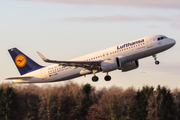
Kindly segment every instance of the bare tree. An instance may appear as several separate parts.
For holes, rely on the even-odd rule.
[[[93,104],[95,105],[91,106],[88,112],[88,114],[87,119],[90,120],[94,119],[94,120],[98,119],[103,120],[131,120],[135,119],[132,117],[134,117],[132,113],[135,112],[135,104],[136,100],[135,99],[136,92],[133,88],[129,88],[126,90],[124,92],[122,88],[114,87],[114,86],[110,88],[109,91],[104,93],[100,99],[98,103],[99,104]]]
[[[18,107],[17,112],[18,119],[29,120],[37,120],[38,118],[38,113],[39,105],[40,101],[38,93],[39,93],[40,89],[38,86],[31,84],[29,85],[16,86],[16,90],[19,103]]]
[[[54,116],[56,104],[57,95],[55,93],[57,92],[53,92],[53,90],[52,86],[48,85],[46,85],[45,88],[44,87],[40,93],[39,92],[40,103],[39,112],[38,110],[39,114],[38,117],[40,118],[38,119],[45,120],[53,120],[55,116]]]

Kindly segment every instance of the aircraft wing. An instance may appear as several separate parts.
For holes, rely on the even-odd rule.
[[[92,67],[90,68],[100,66],[100,64],[102,61],[101,60],[91,61],[62,61],[50,60],[48,59],[39,52],[37,52],[39,55],[43,60],[43,61],[51,63],[56,63],[63,66],[69,66],[82,67],[87,68],[88,67]]]
[[[23,80],[28,79],[33,77],[31,76],[20,76],[18,77],[13,77],[7,78],[4,80],[8,80],[19,79],[25,79]]]

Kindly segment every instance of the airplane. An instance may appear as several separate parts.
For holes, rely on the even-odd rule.
[[[10,77],[5,80],[13,80],[12,83],[40,83],[53,82],[69,80],[75,78],[82,76],[87,76],[85,75],[93,74],[92,81],[96,82],[100,79],[96,75],[96,73],[101,72],[106,73],[106,76],[104,77],[105,81],[110,81],[111,77],[108,73],[114,70],[121,70],[122,72],[126,72],[138,68],[139,64],[138,60],[149,56],[153,56],[156,66],[160,63],[157,59],[156,54],[164,51],[170,48],[175,45],[176,41],[163,35],[152,35],[121,44],[105,49],[95,52],[79,57],[66,61],[51,60],[42,55],[40,52],[37,52],[44,62],[54,63],[48,66],[42,66],[37,63],[16,48],[12,48],[8,50],[15,64],[21,75],[22,76],[16,77]]]

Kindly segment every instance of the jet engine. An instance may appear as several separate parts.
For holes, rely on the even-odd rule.
[[[120,64],[118,63],[116,58],[114,59],[108,59],[102,62],[101,63],[101,68],[103,72],[107,72],[118,69],[120,67],[118,65]]]
[[[122,72],[126,72],[137,68],[139,67],[139,63],[138,60],[134,60],[136,61],[129,62],[125,64],[123,64],[121,68]]]
[[[111,59],[108,59],[102,62],[101,64],[101,68],[103,72],[109,72],[117,69],[122,70],[122,72],[130,71],[131,70],[135,69],[139,67],[139,63],[138,60],[133,61],[129,62],[126,63],[127,59],[125,58],[127,57],[121,56]]]

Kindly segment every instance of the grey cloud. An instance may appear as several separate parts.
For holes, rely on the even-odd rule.
[[[175,22],[171,24],[171,28],[177,29],[180,30],[180,23]]]
[[[64,19],[64,21],[102,21],[100,22],[105,21],[153,21],[151,20],[156,21],[169,21],[172,19],[168,17],[156,16],[142,16],[144,17],[140,16],[131,16],[121,15],[117,15],[115,16],[110,16],[94,17],[73,17]]]
[[[51,2],[63,3],[74,4],[94,4],[111,5],[115,5],[128,6],[143,7],[147,7],[164,8],[178,8],[179,10],[180,6],[180,1],[178,0],[155,0],[157,1],[151,0],[28,0],[30,1],[34,1]]]

